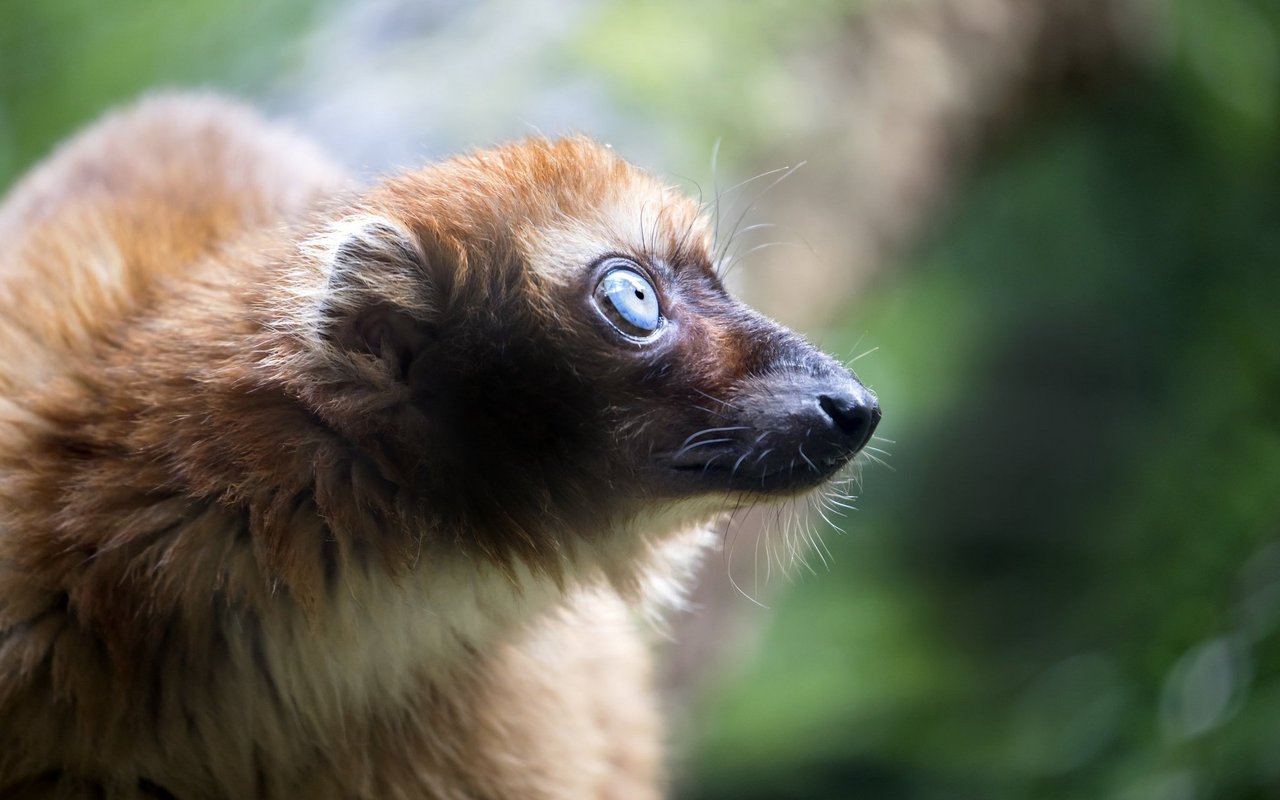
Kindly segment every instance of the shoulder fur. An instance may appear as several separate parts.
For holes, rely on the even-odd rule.
[[[105,337],[152,298],[159,284],[243,233],[285,221],[318,199],[342,189],[344,172],[310,142],[279,125],[267,123],[247,108],[214,95],[159,95],[112,114],[66,144],[12,188],[0,209],[0,346],[0,393],[7,397],[42,382]]]

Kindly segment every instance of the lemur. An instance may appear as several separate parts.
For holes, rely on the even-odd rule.
[[[532,138],[454,158],[357,188],[316,145],[228,100],[183,94],[157,96],[106,116],[17,182],[0,208],[0,798],[649,798],[663,793],[662,741],[637,607],[676,599],[726,506],[797,496],[831,479],[867,442],[881,415],[875,397],[843,365],[728,295],[717,274],[710,227],[697,204],[587,138]]]

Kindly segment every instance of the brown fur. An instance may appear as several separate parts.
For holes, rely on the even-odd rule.
[[[70,143],[13,190],[0,212],[0,723],[0,795],[20,797],[650,797],[661,790],[660,749],[644,649],[626,604],[669,589],[696,558],[706,521],[735,494],[739,474],[664,465],[683,439],[718,422],[703,396],[730,408],[773,403],[779,374],[848,375],[790,335],[727,298],[711,270],[708,233],[694,205],[587,139],[531,140],[393,177],[363,193],[344,190],[342,174],[309,144],[219,99],[167,96],[116,114]],[[618,341],[588,306],[592,264],[608,253],[636,259],[665,294],[672,334],[644,348]],[[853,452],[843,443],[810,474],[786,473],[787,487],[812,486]],[[761,487],[778,474],[762,448],[758,454]]]

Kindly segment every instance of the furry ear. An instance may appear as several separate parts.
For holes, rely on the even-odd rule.
[[[383,216],[366,216],[345,221],[330,232],[326,254],[329,276],[321,311],[323,335],[346,351],[367,354],[391,363],[403,373],[426,339],[434,309],[434,288],[430,284],[425,255],[415,237],[401,225]]]

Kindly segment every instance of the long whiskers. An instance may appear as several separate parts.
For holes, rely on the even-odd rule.
[[[861,359],[874,353],[879,350],[879,346],[875,346],[848,360],[845,364],[846,368],[850,367],[854,363]]]
[[[692,443],[681,448],[671,458],[677,459],[691,451],[703,446],[709,445],[729,443],[736,441],[731,438],[716,438],[718,439],[702,440]]]
[[[717,188],[714,200],[713,242],[714,262],[722,277],[726,275],[729,267],[741,260],[742,255],[728,261],[729,248],[740,234],[745,232],[742,228],[743,222],[761,199],[770,191],[804,165],[805,161],[792,166],[786,166],[765,172],[747,179],[723,191]],[[739,212],[727,237],[721,238],[721,206],[724,199],[734,192],[749,185],[758,180],[773,176],[778,176],[757,194]],[[714,159],[718,154],[718,144],[713,154],[713,171]],[[749,226],[746,230],[755,230],[758,226]]]
[[[682,449],[701,436],[713,433],[729,432],[741,430],[746,430],[748,426],[728,426],[726,427],[718,427],[702,429],[692,434],[684,440],[678,449]]]
[[[733,571],[733,555],[746,528],[740,515],[735,513],[725,527],[726,552],[725,562],[729,580],[734,589],[756,605],[767,607],[758,597],[763,587],[773,579],[774,572],[789,577],[802,570],[816,575],[815,561],[829,572],[836,559],[825,538],[830,531],[843,532],[843,519],[858,509],[856,505],[857,495],[849,490],[855,486],[860,490],[864,463],[868,460],[884,463],[865,452],[819,490],[804,496],[774,503],[761,520],[753,547],[753,592],[746,591]],[[734,473],[747,460],[741,455],[734,466]],[[807,456],[797,448],[799,457],[812,465]]]

